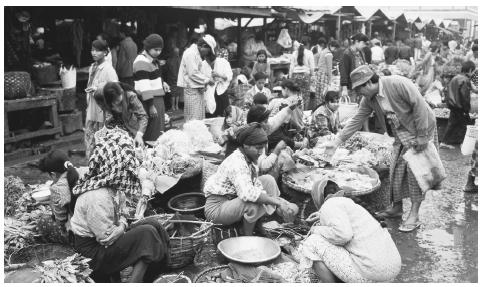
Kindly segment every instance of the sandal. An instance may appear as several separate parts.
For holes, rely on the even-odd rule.
[[[376,216],[380,216],[386,218],[397,218],[402,217],[403,213],[404,212],[400,212],[393,214],[391,214],[386,211],[381,211],[383,212],[375,212]]]
[[[402,223],[400,227],[397,229],[401,232],[411,232],[415,230],[421,226],[421,222],[418,221],[418,222],[410,224],[404,223]]]

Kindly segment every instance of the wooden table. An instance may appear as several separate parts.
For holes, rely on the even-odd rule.
[[[54,94],[53,96],[44,96],[32,98],[27,98],[11,100],[4,100],[4,136],[5,134],[4,142],[5,144],[12,143],[41,136],[50,135],[54,135],[57,139],[63,131],[58,120],[57,107],[57,98]],[[8,120],[8,112],[20,111],[32,109],[36,109],[39,108],[49,108],[49,120],[52,124],[54,128],[45,129],[18,135],[11,135],[10,132]]]

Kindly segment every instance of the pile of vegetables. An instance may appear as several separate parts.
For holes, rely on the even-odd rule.
[[[36,266],[36,270],[37,270],[42,274],[40,279],[36,283],[93,283],[92,279],[89,277],[92,272],[90,268],[88,263],[91,259],[82,256],[77,253],[73,255],[62,260],[50,260],[42,262],[42,265]]]
[[[19,200],[22,196],[27,190],[27,188],[20,178],[13,176],[5,176],[4,179],[4,216],[13,216],[18,207]]]
[[[371,138],[360,133],[356,133],[344,143],[341,147],[349,150],[348,156],[352,160],[357,161],[363,163],[367,163],[372,166],[389,166],[392,153],[392,145],[394,139],[389,137],[385,140],[379,140],[379,141],[371,139]],[[372,157],[368,154],[371,153]]]
[[[11,254],[18,250],[35,243],[35,238],[39,236],[36,230],[37,226],[35,222],[31,222],[27,224],[23,221],[8,217],[9,218],[5,218],[4,233],[4,261],[6,262]]]
[[[307,269],[303,270],[299,270],[297,263],[293,262],[281,262],[283,263],[273,264],[269,266],[272,272],[280,276],[288,282],[291,283],[311,283],[310,273]]]
[[[30,187],[24,185],[22,181],[17,177],[9,176],[5,178],[5,194],[4,199],[5,205],[4,238],[4,259],[7,259],[14,252],[22,248],[35,243],[35,239],[40,236],[37,229],[37,221],[44,215],[48,215],[52,214],[50,206],[38,205],[31,195],[32,191]]]
[[[220,146],[215,143],[213,136],[203,121],[197,120],[193,120],[188,122],[183,125],[183,130],[188,136],[190,140],[195,151],[204,151],[213,149],[221,149]]]

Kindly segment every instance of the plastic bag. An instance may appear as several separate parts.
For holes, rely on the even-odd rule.
[[[207,112],[211,114],[212,114],[215,112],[216,108],[215,93],[215,89],[216,89],[215,85],[208,85],[206,88],[206,90],[204,96],[206,111]]]
[[[62,66],[59,73],[60,75],[62,87],[65,89],[68,89],[76,87],[76,70],[72,65],[71,68],[67,69],[63,66]]]
[[[287,49],[292,47],[292,40],[289,34],[288,29],[282,29],[279,35],[277,42],[280,45],[284,48]]]
[[[433,142],[429,142],[425,150],[420,152],[416,152],[414,148],[409,149],[402,157],[407,161],[422,191],[425,192],[430,189],[436,186],[443,181],[446,177],[445,169],[444,168],[438,152]]]
[[[474,150],[475,144],[478,138],[478,130],[477,126],[472,125],[468,125],[464,140],[461,146],[461,153],[464,155],[468,155],[472,154],[473,150]]]
[[[357,112],[358,108],[358,104],[354,103],[350,103],[350,101],[348,97],[341,97],[339,101],[339,106],[338,110],[339,114],[339,121],[342,122],[346,121],[348,119],[353,117]]]
[[[478,113],[478,94],[476,93],[471,93],[470,100],[470,113]]]
[[[439,90],[433,90],[432,92],[426,93],[424,97],[427,102],[437,107],[438,106],[442,104],[442,98],[440,93]]]

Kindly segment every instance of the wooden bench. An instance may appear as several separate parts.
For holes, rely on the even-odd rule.
[[[62,131],[58,118],[57,109],[57,98],[54,94],[53,96],[44,96],[32,98],[27,98],[11,100],[4,100],[4,136],[5,134],[4,142],[5,144],[17,142],[41,136],[52,135],[57,138],[61,135]],[[20,111],[32,109],[36,109],[39,108],[49,108],[49,120],[53,127],[48,129],[44,129],[17,135],[12,135],[9,128],[8,117],[8,112]]]

